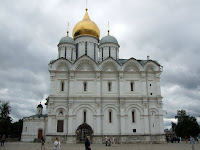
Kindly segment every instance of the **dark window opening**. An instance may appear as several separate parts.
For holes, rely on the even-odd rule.
[[[66,58],[66,47],[65,49],[65,60]]]
[[[152,96],[152,93],[151,94]]]
[[[103,60],[103,47],[102,49],[102,62]]]
[[[135,121],[135,113],[136,112],[132,111],[132,123],[136,122]]]
[[[131,87],[131,91],[135,90],[134,89],[134,83],[132,81],[130,84]]]
[[[76,45],[76,60],[78,57],[78,42]]]
[[[82,83],[85,85],[83,85],[84,87],[84,91],[87,91],[87,83],[86,82]]]
[[[136,132],[136,129],[133,129],[133,132]]]
[[[111,91],[111,82],[108,82],[108,91]]]
[[[85,42],[85,53],[87,56],[87,42]]]
[[[96,44],[94,42],[94,60],[96,60]]]
[[[64,82],[61,82],[61,91],[64,91]]]
[[[64,121],[62,120],[58,120],[57,123],[57,132],[63,132],[63,127]]]
[[[109,111],[109,123],[112,123],[112,113],[113,112]]]
[[[84,124],[86,121],[86,111],[84,111]]]
[[[111,55],[111,51],[109,46],[109,58]]]

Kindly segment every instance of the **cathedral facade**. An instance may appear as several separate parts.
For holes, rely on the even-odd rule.
[[[99,40],[100,32],[98,27],[89,17],[87,8],[83,20],[76,24],[73,30],[73,38],[66,36],[61,39],[58,45],[58,56],[56,60],[52,60],[49,64],[50,80],[50,94],[46,101],[47,114],[43,116],[42,111],[43,107],[40,103],[37,108],[37,114],[32,116],[23,118],[23,126],[22,141],[32,141],[39,138],[44,135],[47,142],[55,141],[55,137],[60,137],[61,142],[73,143],[77,143],[85,141],[85,137],[88,135],[93,143],[104,143],[106,136],[110,138],[114,136],[119,143],[148,143],[152,142],[159,143],[165,142],[163,119],[163,115],[162,100],[160,84],[160,75],[162,72],[162,67],[157,61],[152,60],[148,57],[144,60],[138,60],[132,57],[128,59],[119,59],[119,50],[120,46],[116,38],[110,35],[108,30],[108,35]]]

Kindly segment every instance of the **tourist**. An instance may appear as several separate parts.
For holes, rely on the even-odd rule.
[[[56,137],[56,139],[54,143],[54,147],[53,150],[60,150],[61,145],[58,137]]]
[[[194,150],[194,146],[195,142],[194,138],[190,135],[190,143],[192,146],[192,150]]]
[[[45,141],[44,136],[42,136],[41,141],[41,150],[42,148],[45,149],[45,144],[44,146]]]
[[[199,139],[197,135],[196,141],[197,139],[197,143],[199,143]]]
[[[111,141],[109,137],[108,140],[108,146],[111,146]]]
[[[108,137],[106,136],[105,138],[106,142],[106,146],[108,146]]]
[[[85,150],[91,150],[90,145],[89,137],[86,137],[85,146]]]
[[[115,137],[113,136],[112,141],[113,147],[115,144]]]
[[[1,142],[1,146],[4,146],[4,143],[6,138],[5,134],[3,134]]]

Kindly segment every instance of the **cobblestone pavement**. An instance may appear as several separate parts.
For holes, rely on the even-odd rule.
[[[106,147],[105,145],[101,144],[91,144],[91,146],[92,150],[192,150],[192,148],[190,144],[182,143],[168,143],[166,144],[117,144],[113,146]],[[41,148],[41,144],[39,143],[33,143],[15,142],[11,142],[9,143],[5,143],[5,145],[4,147],[0,146],[0,150],[40,150]],[[85,150],[84,145],[85,144],[62,144],[61,146],[61,150]],[[53,143],[45,143],[46,150],[53,150]],[[195,144],[195,150],[200,150],[200,144]]]

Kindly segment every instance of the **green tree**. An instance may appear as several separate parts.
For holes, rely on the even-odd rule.
[[[188,138],[191,134],[193,136],[197,136],[200,132],[200,128],[195,117],[191,116],[189,116],[187,115],[185,110],[183,110],[182,113],[177,114],[178,117],[177,118],[179,117],[178,122],[178,123],[175,128],[175,132],[177,136],[183,137],[187,136]]]
[[[6,134],[6,136],[10,134],[10,129],[12,121],[11,116],[10,118],[11,107],[9,106],[9,102],[2,102],[0,106],[0,135],[5,134]]]
[[[10,136],[12,138],[17,138],[21,139],[21,136],[23,124],[23,120],[21,119],[19,119],[19,121],[12,123],[11,128],[12,133],[11,131]]]

